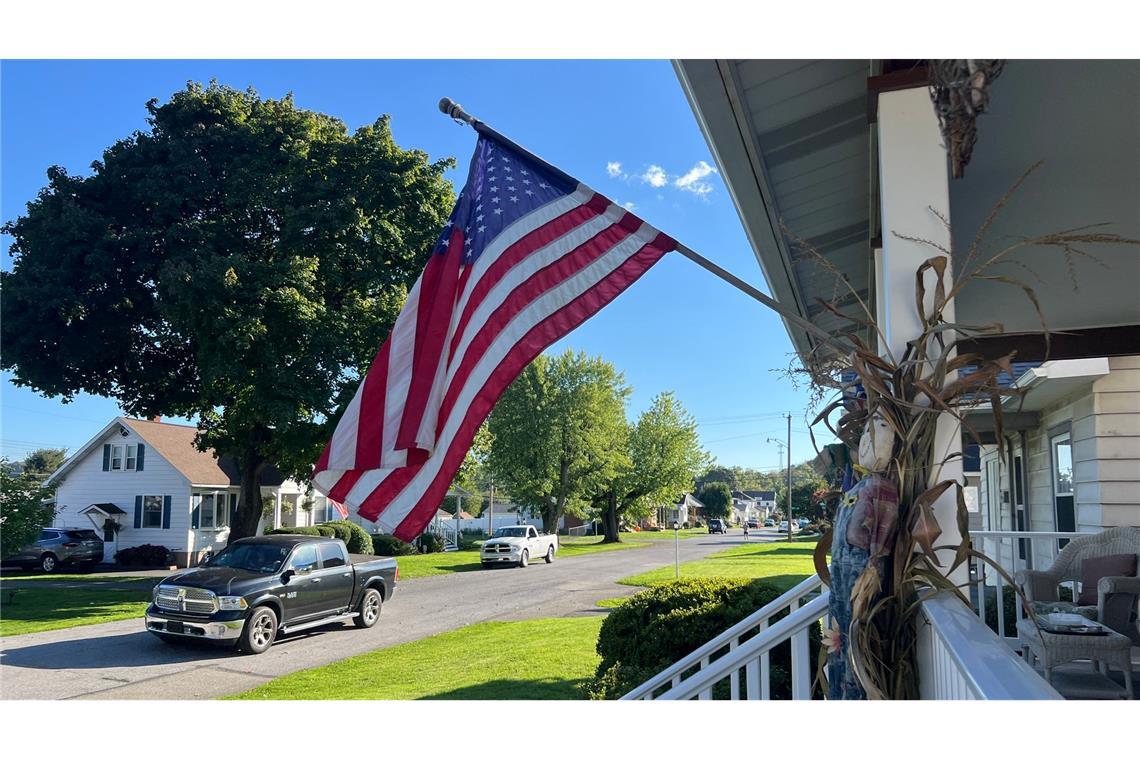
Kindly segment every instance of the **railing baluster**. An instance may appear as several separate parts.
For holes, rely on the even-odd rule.
[[[757,700],[761,699],[760,679],[760,674],[757,660],[753,659],[748,661],[745,667],[746,689],[746,698],[749,700]]]
[[[996,604],[998,635],[1000,639],[1005,639],[1004,602],[1004,581],[1001,574],[996,574]],[[1004,539],[999,539],[999,546],[1004,548]],[[999,557],[1001,556],[1003,549],[999,548]]]
[[[791,638],[791,664],[792,700],[809,700],[811,696],[811,681],[808,628],[793,634]]]
[[[735,701],[740,699],[740,671],[736,671],[730,675],[730,699]],[[729,655],[737,648],[738,640],[732,640],[729,645]]]

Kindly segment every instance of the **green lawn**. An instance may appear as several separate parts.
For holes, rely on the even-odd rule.
[[[287,675],[229,699],[403,699],[471,699],[475,700],[536,699],[582,699],[579,686],[595,672],[599,659],[594,649],[602,619],[578,617],[507,622],[480,623],[413,642],[375,651],[328,665]]]
[[[141,619],[151,596],[150,586],[137,590],[114,590],[95,588],[81,588],[5,589],[0,592],[0,636],[8,636],[135,618]]]
[[[11,581],[87,581],[133,583],[138,582],[157,582],[161,578],[142,576],[118,576],[87,574],[70,574],[58,573],[46,574],[41,572],[33,573],[26,571],[16,571],[14,572],[6,572],[0,576],[0,583]]]
[[[711,555],[703,559],[683,563],[679,566],[681,578],[708,577],[752,578],[767,578],[776,586],[786,589],[815,573],[811,555],[819,538],[790,542],[780,541],[769,543],[737,546]],[[622,579],[618,582],[625,585],[649,586],[674,580],[674,567],[669,565],[657,569]]]
[[[482,569],[478,549],[454,551],[396,557],[401,580],[477,570]],[[559,537],[560,545],[555,560],[603,551],[609,551],[642,547],[648,545],[643,542],[631,542],[612,544],[601,544],[601,539],[593,537]],[[535,563],[540,563],[544,560],[540,557],[530,560]]]

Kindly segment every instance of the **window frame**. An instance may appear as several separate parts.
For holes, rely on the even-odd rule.
[[[130,444],[124,444],[123,471],[135,471],[137,464],[137,444],[132,443]]]
[[[215,490],[193,489],[191,493],[191,511],[198,509],[198,529],[203,530],[220,531],[227,530],[231,527],[229,523],[230,512],[229,503],[232,492],[228,490]],[[205,497],[211,497],[213,506],[208,512],[203,507]],[[209,524],[206,524],[208,515]]]
[[[109,467],[109,471],[123,471],[125,444],[111,444],[110,460]]]
[[[151,494],[142,496],[142,509],[140,529],[161,529],[163,525],[164,499],[164,495],[159,495]],[[148,514],[157,514],[157,523],[152,525],[148,523]],[[152,506],[151,500],[155,500],[157,504],[157,511],[149,508]]]

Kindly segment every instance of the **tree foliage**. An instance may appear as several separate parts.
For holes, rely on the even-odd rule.
[[[51,524],[55,514],[54,506],[50,501],[54,495],[54,487],[42,487],[39,477],[29,473],[11,474],[8,467],[0,466],[0,556],[7,557],[15,554],[23,547],[34,542],[42,528]]]
[[[489,418],[491,469],[509,490],[515,502],[541,514],[545,531],[553,531],[564,513],[584,515],[593,496],[629,464],[624,445],[629,431],[624,416],[624,405],[629,392],[622,375],[608,361],[569,350],[554,358],[540,354],[516,379],[499,400]]]
[[[715,464],[709,464],[705,470],[698,476],[694,478],[693,489],[694,492],[699,491],[708,483],[717,482],[723,482],[728,484],[731,490],[733,489],[745,487],[738,484],[738,471],[744,468],[722,466]]]
[[[23,471],[36,476],[41,479],[50,475],[56,471],[67,458],[67,448],[38,448],[27,454],[23,460]]]
[[[688,490],[695,476],[707,464],[708,456],[701,448],[696,422],[671,392],[663,392],[654,398],[649,408],[629,427],[626,437],[626,462],[619,468],[616,476],[594,499],[602,518],[607,542],[619,541],[619,525],[622,519],[636,519],[647,516],[658,504],[674,502],[678,496]]]
[[[3,226],[13,239],[14,268],[2,274],[2,368],[14,372],[14,383],[69,400],[82,391],[117,399],[127,414],[146,418],[154,414],[198,418],[201,430],[197,445],[235,456],[241,464],[243,486],[233,537],[252,534],[261,511],[257,478],[270,461],[292,476],[305,477],[397,314],[453,204],[453,190],[442,173],[454,163],[395,145],[386,115],[352,133],[336,118],[297,107],[290,96],[276,101],[216,84],[190,84],[166,103],[148,102],[148,127],[113,144],[85,177],[51,166],[47,185],[20,218]]]
[[[705,484],[697,494],[697,498],[704,504],[704,514],[710,518],[728,518],[731,513],[732,505],[731,487],[726,482],[710,482]]]

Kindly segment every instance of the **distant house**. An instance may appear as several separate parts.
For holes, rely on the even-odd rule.
[[[240,471],[234,458],[217,456],[213,450],[199,451],[193,444],[197,428],[162,422],[160,418],[145,420],[118,417],[112,420],[46,480],[57,485],[55,527],[81,527],[92,524],[105,540],[105,561],[111,561],[116,550],[146,544],[166,546],[178,566],[194,566],[207,551],[218,551],[226,545],[240,490]],[[258,530],[311,525],[341,517],[324,497],[283,476],[270,465],[261,476],[261,497],[272,500],[272,509],[262,520]],[[372,524],[354,520],[369,529]]]
[[[682,525],[704,519],[702,513],[705,505],[690,493],[685,493],[674,504],[659,505],[651,516],[642,521],[642,527],[659,527],[663,529],[671,528],[673,523],[676,522]]]
[[[747,490],[742,492],[753,501],[762,520],[773,516],[777,508],[775,491],[751,490]]]

